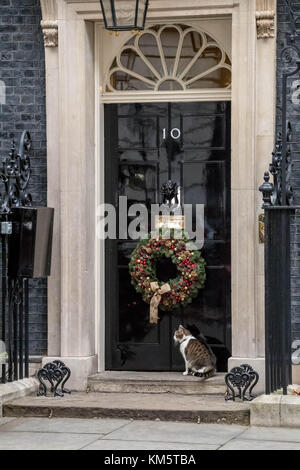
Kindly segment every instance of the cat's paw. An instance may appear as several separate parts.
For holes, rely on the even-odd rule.
[[[183,376],[188,376],[188,372],[186,370],[183,374]]]

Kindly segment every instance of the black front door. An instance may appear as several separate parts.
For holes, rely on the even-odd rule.
[[[218,371],[225,371],[230,354],[231,330],[231,304],[230,201],[230,102],[212,102],[208,103],[165,103],[105,105],[105,201],[115,206],[123,217],[117,228],[118,240],[106,240],[106,370],[170,371],[183,369],[183,362],[178,350],[173,346],[173,333],[180,323],[190,328],[194,334],[203,333],[211,344],[218,358]],[[205,205],[205,244],[202,252],[207,264],[207,279],[205,287],[194,302],[188,307],[170,312],[161,312],[158,326],[149,324],[149,307],[136,292],[132,286],[128,268],[131,254],[137,243],[126,238],[126,227],[130,222],[130,217],[124,218],[126,206],[119,207],[120,196],[126,196],[128,208],[134,203],[144,203],[150,210],[151,204],[162,203],[160,187],[170,179],[181,185],[182,204]],[[174,276],[173,267],[166,264],[158,268],[160,281],[166,281]]]

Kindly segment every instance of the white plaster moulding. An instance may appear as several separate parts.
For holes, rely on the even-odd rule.
[[[199,5],[199,0],[187,0],[178,6],[174,0],[151,0],[151,2],[147,18],[148,21],[161,19],[163,14],[168,17],[177,18],[187,18],[213,16],[230,16],[234,7],[239,6],[241,0],[234,0],[230,1],[226,0],[206,0],[203,6]],[[85,20],[99,20],[103,19],[99,1],[68,0],[64,0],[80,18],[83,15]]]
[[[164,9],[161,11],[152,12],[148,15],[146,24],[157,22],[158,20],[166,22],[169,18],[171,22],[172,21],[179,18],[183,21],[185,19],[193,19],[197,18],[206,19],[212,19],[216,18],[219,19],[228,18],[232,16],[233,8],[223,9],[217,9],[215,8],[212,14],[212,10],[203,9],[191,10],[186,9],[184,10]],[[83,19],[89,21],[103,21],[102,14],[98,11],[90,11],[82,10],[76,11],[77,16],[78,14],[78,20]]]
[[[241,0],[205,0],[205,8],[226,7],[232,7],[241,2]],[[176,7],[173,0],[151,0],[149,11],[156,9],[163,9],[165,5],[170,8],[171,8],[173,4],[173,8],[185,8],[180,6]],[[99,4],[99,0],[63,0],[68,4],[80,4],[82,8],[90,8],[94,7]],[[184,4],[187,8],[201,7],[200,3],[204,0],[186,0]]]
[[[231,101],[231,90],[219,90],[214,89],[210,90],[205,90],[201,91],[197,90],[194,91],[158,92],[147,93],[143,91],[142,92],[134,91],[136,92],[116,93],[111,93],[101,94],[101,102],[106,104],[117,103],[144,102],[168,102],[172,101],[181,102],[191,102],[227,101]]]

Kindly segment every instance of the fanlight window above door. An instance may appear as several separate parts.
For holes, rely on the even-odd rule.
[[[231,87],[231,61],[222,46],[207,34],[189,26],[179,25],[165,25],[163,26],[154,26],[131,38],[120,50],[113,62],[106,77],[105,89],[107,93],[116,92],[150,91],[154,92],[199,89],[225,89]]]

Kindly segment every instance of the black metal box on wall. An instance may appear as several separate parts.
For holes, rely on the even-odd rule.
[[[51,260],[53,231],[54,209],[45,207],[38,208],[14,208],[10,216],[12,224],[12,234],[9,239],[8,275],[13,277],[40,278],[45,278],[49,276],[51,271]]]

